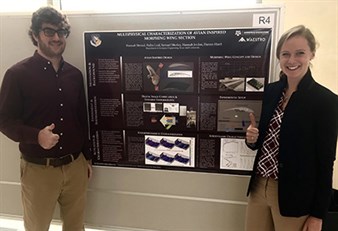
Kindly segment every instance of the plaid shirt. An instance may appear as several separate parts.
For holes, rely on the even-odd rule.
[[[257,174],[263,177],[269,178],[278,179],[278,162],[279,144],[280,128],[283,116],[284,115],[283,104],[285,97],[285,92],[283,92],[282,96],[274,113],[270,121],[266,136],[263,143],[261,150],[262,154],[259,158],[257,169]]]

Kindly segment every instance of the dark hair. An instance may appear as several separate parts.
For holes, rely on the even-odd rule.
[[[279,57],[282,45],[289,39],[296,36],[300,36],[304,37],[307,41],[311,52],[315,53],[316,52],[317,42],[314,36],[310,30],[303,25],[299,25],[290,29],[284,33],[283,34],[279,40],[277,45],[276,54],[277,59],[279,60]]]
[[[31,25],[30,29],[28,33],[34,45],[37,46],[37,43],[33,36],[33,35],[38,36],[39,33],[43,23],[46,23],[61,27],[62,28],[68,30],[70,34],[70,25],[66,15],[60,12],[54,8],[49,6],[46,7],[42,7],[32,14]]]

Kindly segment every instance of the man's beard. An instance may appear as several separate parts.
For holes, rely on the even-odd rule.
[[[40,41],[39,46],[41,52],[46,56],[50,58],[57,58],[61,57],[65,49],[65,48],[64,44],[61,44],[61,42],[49,42],[48,45]],[[54,43],[59,43],[60,46],[59,49],[58,48],[56,52],[52,47],[53,46],[47,46]]]

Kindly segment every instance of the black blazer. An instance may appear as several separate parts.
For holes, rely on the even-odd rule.
[[[279,162],[278,171],[278,196],[281,215],[286,216],[297,217],[305,215],[310,215],[319,218],[324,218],[329,206],[332,187],[333,164],[335,159],[336,151],[338,123],[338,96],[316,82],[315,82],[309,70],[298,85],[297,91],[293,93],[284,112],[280,133],[280,145],[278,158]],[[254,164],[254,170],[251,177],[248,190],[248,195],[252,189],[259,155],[261,155],[261,149],[268,125],[284,89],[288,83],[285,76],[278,81],[267,85],[264,94],[261,117],[259,124],[259,136],[255,145],[249,146],[253,150],[258,149]]]

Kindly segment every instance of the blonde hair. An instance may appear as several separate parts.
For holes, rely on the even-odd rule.
[[[312,53],[315,54],[316,50],[318,44],[312,32],[307,28],[303,25],[300,25],[296,26],[283,33],[283,34],[280,38],[277,45],[276,54],[277,59],[279,60],[279,57],[282,45],[289,39],[296,36],[300,36],[304,37],[307,41],[309,46]]]

